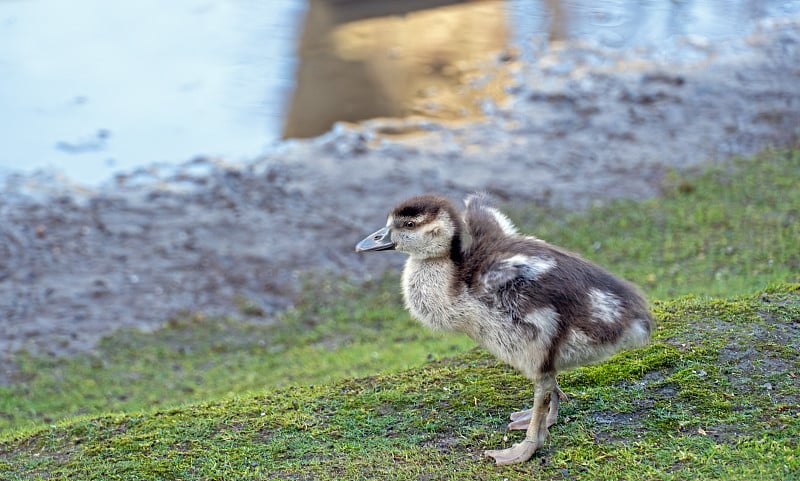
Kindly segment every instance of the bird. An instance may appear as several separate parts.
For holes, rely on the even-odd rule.
[[[510,218],[495,207],[487,195],[479,193],[467,196],[461,213],[448,198],[434,194],[424,194],[405,200],[391,210],[385,226],[357,243],[355,252],[397,251],[408,255],[401,278],[404,303],[410,314],[424,325],[435,330],[465,333],[500,360],[510,365],[534,383],[533,407],[510,414],[509,430],[526,430],[525,440],[506,449],[488,450],[483,453],[500,465],[526,462],[545,443],[558,416],[559,402],[568,400],[555,379],[559,372],[584,365],[599,362],[622,350],[646,345],[654,328],[654,320],[647,303],[637,287],[578,255],[533,236],[521,234]]]

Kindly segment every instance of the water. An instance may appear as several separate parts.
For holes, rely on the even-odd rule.
[[[178,163],[199,155],[221,156],[235,160],[255,156],[277,137],[284,100],[292,85],[294,33],[304,5],[297,1],[170,1],[144,0],[133,2],[28,0],[0,2],[0,168],[29,171],[52,166],[83,183],[97,183],[116,171],[157,162]]]
[[[105,2],[98,0],[61,1],[57,0],[0,0],[0,172],[33,172],[43,169],[62,173],[71,181],[95,186],[115,173],[153,164],[172,165],[200,156],[222,158],[234,162],[252,158],[266,151],[279,140],[295,83],[296,50],[308,4],[300,0],[259,1],[243,0]],[[615,48],[647,47],[666,59],[679,55],[683,38],[701,44],[719,45],[749,32],[760,18],[800,15],[800,1],[719,0],[715,1],[596,1],[520,0],[494,3],[502,11],[511,42],[525,49],[537,43],[579,38]],[[305,115],[317,115],[306,106],[301,106]],[[450,6],[452,16],[462,6]],[[305,23],[306,30],[320,27]],[[311,86],[313,92],[325,87]]]

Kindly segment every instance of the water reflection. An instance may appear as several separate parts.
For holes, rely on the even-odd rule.
[[[365,2],[310,0],[298,49],[299,58],[296,85],[283,129],[283,137],[309,137],[324,133],[335,121],[355,121],[377,117],[401,117],[419,115],[443,119],[461,118],[474,115],[480,98],[502,96],[502,81],[480,67],[480,62],[508,45],[508,21],[503,2],[369,1]]]
[[[99,0],[22,0],[0,2],[0,169],[30,169],[45,166],[59,167],[82,182],[97,182],[116,170],[158,162],[180,163],[198,155],[215,155],[234,160],[254,157],[280,137],[310,136],[323,132],[335,121],[415,114],[448,119],[480,114],[483,98],[502,99],[509,64],[496,61],[511,43],[524,56],[535,57],[555,41],[582,39],[607,47],[624,49],[646,47],[656,56],[669,60],[685,55],[680,39],[689,36],[712,49],[747,33],[761,17],[800,15],[800,0],[649,0],[510,0],[506,1],[386,0],[285,0],[270,2],[212,0],[199,4],[193,0],[128,2],[111,7]],[[487,60],[496,70],[485,68]],[[295,52],[300,60],[295,70]]]
[[[611,48],[651,47],[655,55],[675,60],[687,55],[678,39],[695,35],[694,42],[704,46],[745,34],[755,19],[773,15],[786,15],[800,10],[800,2],[766,2],[757,0],[679,1],[601,0],[477,1],[310,0],[298,49],[299,62],[294,91],[283,127],[282,137],[309,137],[324,133],[335,121],[355,121],[377,117],[401,117],[419,115],[441,119],[459,119],[480,114],[482,101],[502,102],[509,70],[491,60],[504,57],[500,53],[511,44],[522,47],[523,54],[534,57],[554,42],[578,39]]]
[[[573,39],[587,39],[604,46],[621,48],[664,45],[679,37],[688,36],[698,36],[712,42],[726,40],[746,34],[758,19],[775,16],[797,15],[800,11],[800,1],[726,0],[678,0],[674,1],[600,0],[547,0],[540,3],[540,12],[545,18],[545,26],[526,23],[519,30],[533,34],[546,29],[550,41]],[[511,9],[522,15],[525,8],[523,2],[512,2]]]

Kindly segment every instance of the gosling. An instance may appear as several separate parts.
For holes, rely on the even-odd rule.
[[[577,255],[533,237],[520,234],[514,224],[482,195],[468,196],[462,216],[448,199],[434,195],[422,195],[406,200],[392,210],[385,226],[356,244],[356,252],[395,250],[409,255],[402,274],[402,289],[406,307],[422,324],[437,330],[464,332],[495,356],[517,369],[535,384],[532,408],[510,414],[509,430],[526,430],[525,440],[506,449],[485,451],[499,465],[525,462],[544,444],[558,415],[559,402],[567,399],[557,383],[556,376],[559,371],[604,360],[620,350],[642,346],[648,342],[654,323],[647,304],[636,287]]]

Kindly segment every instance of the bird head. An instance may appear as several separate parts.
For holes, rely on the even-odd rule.
[[[454,247],[460,251],[460,245],[454,246],[454,239],[460,240],[460,222],[459,217],[452,204],[445,198],[432,195],[423,195],[406,200],[394,208],[388,217],[386,226],[363,239],[356,247],[356,252],[395,250],[405,253],[413,257],[425,259],[452,256]]]

